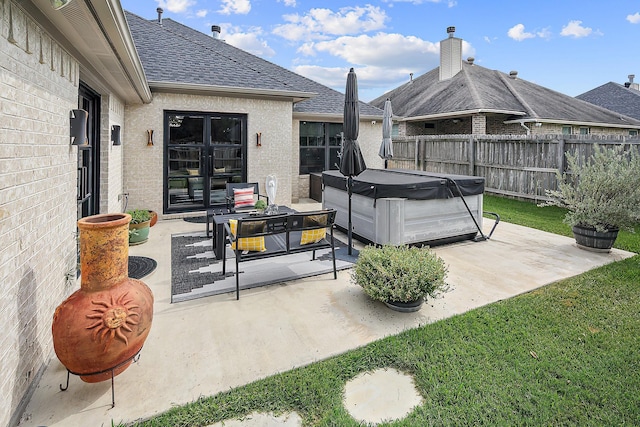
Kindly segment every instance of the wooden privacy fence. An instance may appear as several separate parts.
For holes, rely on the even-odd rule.
[[[557,189],[557,172],[563,173],[567,172],[566,154],[577,154],[579,159],[588,158],[593,151],[594,144],[607,145],[620,145],[640,147],[639,138],[630,139],[623,137],[588,135],[537,135],[533,136],[505,135],[425,135],[393,139],[394,157],[388,163],[388,168],[411,169],[442,173],[481,176],[485,178],[485,188],[486,192],[543,201],[547,199],[545,193],[547,189]]]

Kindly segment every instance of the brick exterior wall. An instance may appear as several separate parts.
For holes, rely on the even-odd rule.
[[[124,191],[129,193],[129,209],[139,208],[152,209],[159,213],[163,212],[163,148],[164,140],[163,123],[165,110],[173,110],[195,112],[235,113],[247,115],[247,181],[252,182],[259,182],[262,194],[265,190],[266,175],[274,174],[278,181],[276,201],[281,204],[290,204],[292,199],[292,181],[291,168],[293,153],[291,142],[292,128],[292,102],[184,94],[162,93],[155,92],[151,104],[126,106],[122,144],[124,152]],[[154,147],[147,147],[147,129],[154,129]],[[256,146],[255,137],[256,132],[262,132],[262,147]]]
[[[55,308],[76,286],[75,274],[76,262],[76,172],[77,148],[70,146],[69,129],[69,111],[77,106],[79,64],[65,50],[13,1],[5,0],[0,3],[0,146],[0,242],[0,317],[5,320],[0,339],[0,390],[4,403],[0,408],[0,425],[6,425],[21,406],[30,387],[52,355],[51,322]]]

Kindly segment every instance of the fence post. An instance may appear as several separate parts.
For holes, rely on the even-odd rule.
[[[419,152],[420,144],[419,137],[416,137],[415,139],[414,162],[414,168],[415,170],[419,170],[419,161],[420,157]]]
[[[468,155],[469,159],[468,158],[469,164],[469,175],[474,176],[475,174],[475,142],[473,136],[470,136],[469,139]]]
[[[565,138],[563,137],[559,139],[558,156],[558,168],[557,168],[561,175],[565,173],[564,163],[565,165]]]

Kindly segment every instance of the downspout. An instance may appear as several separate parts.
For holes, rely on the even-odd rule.
[[[524,123],[525,122],[520,122],[520,125],[527,130],[526,131],[526,132],[529,137],[531,131],[530,128],[527,127]]]

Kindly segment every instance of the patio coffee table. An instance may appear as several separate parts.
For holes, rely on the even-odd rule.
[[[224,237],[224,226],[228,223],[230,219],[237,219],[249,216],[247,213],[236,213],[232,214],[212,215],[213,230],[212,243],[215,258],[220,261],[223,257],[226,244]],[[280,214],[286,213],[287,214],[296,213],[296,211],[286,206],[278,206],[278,210]]]

